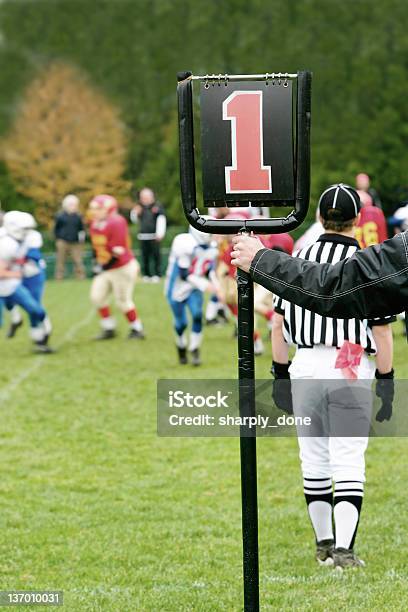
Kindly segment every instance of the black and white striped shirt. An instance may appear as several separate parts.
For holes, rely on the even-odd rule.
[[[318,344],[329,346],[341,347],[345,340],[361,345],[368,353],[376,354],[376,347],[371,328],[376,325],[383,325],[395,321],[395,316],[377,318],[372,320],[344,319],[323,317],[311,311],[286,301],[281,298],[275,297],[274,303],[276,311],[284,316],[283,334],[285,341],[289,344],[294,344],[300,347],[311,347]],[[337,234],[323,234],[316,243],[299,251],[295,256],[306,260],[334,264],[353,255],[360,247],[355,239]]]

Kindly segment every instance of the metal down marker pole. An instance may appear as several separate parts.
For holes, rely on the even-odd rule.
[[[181,197],[186,218],[192,226],[203,232],[226,235],[252,231],[256,234],[271,234],[291,231],[302,223],[308,211],[310,186],[310,151],[311,73],[304,71],[296,74],[272,73],[249,75],[217,75],[193,76],[191,72],[182,72],[177,75]],[[256,434],[255,429],[243,424],[240,430],[244,603],[244,612],[259,612],[258,528]],[[253,336],[254,326],[253,283],[250,275],[238,269],[237,277],[238,293],[238,352],[239,408],[240,417],[255,416],[255,377]],[[198,81],[200,86],[201,161],[204,206],[209,207],[233,207],[266,206],[290,206],[293,210],[285,217],[244,219],[240,218],[214,219],[202,216],[197,207],[195,169],[193,105],[193,83]],[[247,133],[242,131],[240,126],[249,124],[253,127]],[[245,158],[245,151],[249,149],[253,152],[252,158]],[[251,166],[251,172],[247,171],[246,163]],[[238,120],[230,122],[231,117]]]
[[[244,603],[244,612],[257,612],[259,608],[259,582],[257,484],[256,429],[245,425],[241,425],[240,441],[241,477],[243,559]],[[240,416],[255,416],[255,372],[253,334],[254,329],[253,282],[248,273],[238,269],[237,279],[238,289],[238,364],[239,386],[239,410]]]

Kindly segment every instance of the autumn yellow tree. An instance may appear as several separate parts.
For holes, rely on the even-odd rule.
[[[127,197],[130,185],[123,178],[127,150],[125,129],[117,109],[96,89],[78,69],[61,62],[55,62],[42,71],[29,85],[17,110],[15,120],[10,132],[1,146],[1,153],[18,191],[36,202],[36,217],[41,224],[50,225],[63,196],[69,193],[76,193],[84,206],[96,193],[110,193],[120,200]]]

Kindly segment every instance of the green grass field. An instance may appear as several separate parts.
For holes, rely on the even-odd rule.
[[[236,376],[236,346],[231,327],[206,330],[202,369],[176,366],[170,317],[160,286],[137,285],[137,302],[148,336],[145,342],[127,342],[125,325],[122,320],[119,339],[98,345],[90,340],[99,328],[88,301],[88,282],[67,281],[48,284],[46,300],[55,328],[53,343],[59,350],[54,356],[32,356],[24,327],[13,342],[1,338],[0,394],[2,409],[0,504],[1,545],[0,549],[1,589],[63,589],[65,610],[123,612],[237,611],[242,609],[239,454],[239,439],[159,438],[156,434],[156,379],[181,377],[224,378]],[[295,438],[270,438],[258,440],[261,604],[262,610],[404,610],[408,608],[406,459],[408,440],[400,438],[371,440],[367,454],[367,487],[357,547],[368,568],[341,574],[315,566],[312,532],[306,514]],[[396,324],[396,376],[408,379],[407,348]],[[269,378],[270,356],[257,359],[257,377]]]

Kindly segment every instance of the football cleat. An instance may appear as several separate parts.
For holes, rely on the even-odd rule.
[[[35,346],[34,351],[37,354],[51,354],[56,353],[54,352],[56,351],[47,345],[43,345],[39,344]]]
[[[97,341],[108,340],[112,339],[116,337],[116,331],[113,329],[103,329],[100,334],[94,338]]]
[[[333,561],[335,569],[341,571],[346,568],[355,567],[364,567],[365,565],[364,561],[358,558],[352,549],[348,549],[339,547],[334,549],[333,556]]]
[[[316,559],[321,566],[332,566],[333,564],[334,540],[332,539],[321,540],[321,541],[317,542],[316,547]]]
[[[47,336],[43,339],[45,340],[39,341],[34,343],[34,352],[38,354],[52,354],[56,351],[49,346],[48,345],[48,336]]]
[[[23,324],[23,320],[21,319],[20,321],[13,323],[12,322],[6,334],[6,337],[9,339],[13,338],[15,335],[17,331]]]
[[[184,365],[188,363],[187,352],[186,348],[183,348],[177,347],[179,362],[179,364]]]
[[[228,318],[223,308],[219,309],[217,315],[220,323],[226,323],[228,322]]]
[[[129,339],[145,339],[145,335],[143,331],[141,330],[132,329],[129,331],[128,338]]]
[[[191,351],[191,362],[193,366],[200,366],[201,364],[200,352],[198,348]]]

